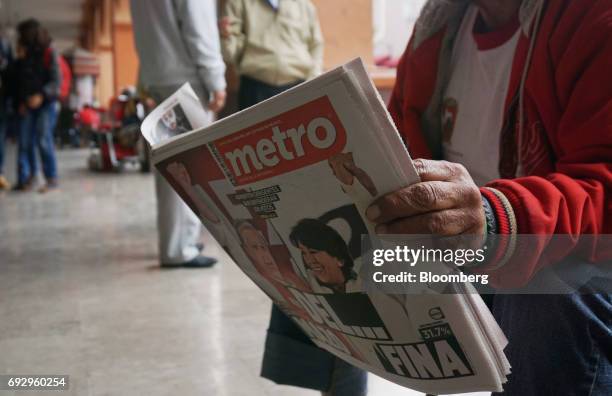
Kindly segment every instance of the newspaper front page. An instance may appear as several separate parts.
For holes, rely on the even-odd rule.
[[[362,266],[369,264],[362,252],[361,237],[365,234],[375,238],[373,226],[365,216],[365,210],[375,198],[419,180],[408,154],[361,61],[355,60],[284,93],[202,129],[201,105],[187,84],[157,108],[144,122],[142,132],[152,145],[153,161],[156,167],[231,255],[236,264],[319,346],[355,365],[403,386],[429,393],[456,393],[474,391],[500,391],[510,368],[502,350],[507,341],[478,294],[440,294],[425,287],[420,294],[394,295],[365,289],[359,274]],[[178,129],[177,125],[186,125],[196,130],[182,135]]]

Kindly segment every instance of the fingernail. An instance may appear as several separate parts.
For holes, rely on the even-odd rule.
[[[378,225],[377,227],[376,225],[375,232],[378,234],[387,234],[388,228],[387,230],[387,226],[383,225]]]
[[[377,219],[380,215],[380,208],[376,205],[371,205],[366,211],[366,216],[369,220],[373,221]]]

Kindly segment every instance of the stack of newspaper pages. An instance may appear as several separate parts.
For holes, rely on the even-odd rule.
[[[377,197],[419,181],[407,151],[361,60],[356,59],[255,106],[213,123],[189,85],[185,85],[155,109],[143,123],[142,132],[152,147],[152,160],[156,168],[197,215],[221,245],[227,248],[236,265],[321,347],[350,363],[403,386],[427,393],[444,394],[477,391],[501,391],[511,368],[503,352],[507,341],[485,304],[469,283],[458,284],[459,293],[442,294],[431,290],[421,293],[392,294],[364,287],[361,267],[373,265],[361,250],[361,235],[376,237],[371,223],[364,215],[365,210]]]

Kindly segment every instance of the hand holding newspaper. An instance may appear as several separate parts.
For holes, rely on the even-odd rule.
[[[361,234],[375,238],[373,226],[365,217],[365,210],[375,198],[419,180],[408,154],[361,61],[357,59],[255,106],[201,129],[206,118],[196,96],[187,84],[152,112],[142,125],[142,133],[152,146],[153,163],[222,245],[227,247],[237,265],[290,317],[320,346],[348,362],[401,385],[427,393],[455,393],[477,391],[501,391],[510,368],[503,351],[507,341],[479,296],[471,291],[469,283],[459,285],[465,293],[440,294],[433,290],[401,296],[365,289],[359,275],[361,267],[369,265],[361,248]],[[191,132],[173,136],[185,129],[196,129]]]

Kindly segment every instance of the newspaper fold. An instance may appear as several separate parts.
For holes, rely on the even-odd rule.
[[[191,88],[186,84],[150,114],[141,127],[143,134],[152,147],[152,162],[222,245],[226,246],[235,262],[259,287],[321,347],[355,365],[401,385],[423,392],[441,394],[481,391],[501,391],[510,368],[503,351],[507,341],[482,300],[467,283],[458,285],[464,293],[442,295],[430,289],[421,294],[393,295],[364,289],[358,274],[364,260],[360,246],[362,233],[374,238],[373,225],[364,217],[365,209],[375,198],[419,180],[408,153],[360,59],[356,59],[264,102],[205,127],[207,117]]]

